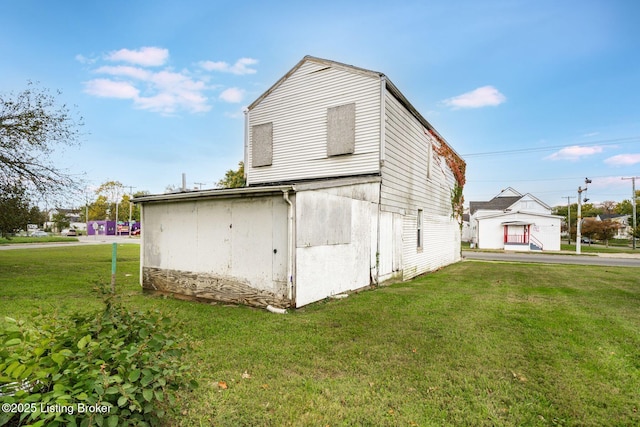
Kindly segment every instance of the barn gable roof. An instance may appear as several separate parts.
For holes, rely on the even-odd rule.
[[[321,64],[325,66],[343,70],[348,72],[357,73],[380,79],[384,82],[387,89],[423,126],[445,144],[462,160],[461,156],[452,147],[422,115],[417,110],[391,81],[385,74],[379,72],[358,67],[331,60],[316,57],[307,55],[300,61],[289,71],[247,107],[248,112],[252,110],[279,87],[298,70],[301,66],[307,62],[313,62]]]

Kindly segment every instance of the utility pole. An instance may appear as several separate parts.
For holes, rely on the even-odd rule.
[[[132,201],[131,203],[132,195],[132,189],[137,187],[129,186],[129,213],[128,230],[129,238],[131,238],[132,220]]]
[[[198,190],[201,190],[203,185],[205,185],[205,183],[198,182],[194,182],[194,185],[198,185]]]
[[[570,246],[571,237],[570,233],[571,229],[570,222],[571,217],[570,212],[570,199],[575,197],[571,196],[563,196],[563,198],[566,197],[567,199],[568,214],[567,215],[567,227],[568,239],[568,243]]]
[[[636,178],[640,178],[640,177],[635,176],[633,177],[623,177],[622,180],[632,180],[632,200],[631,198],[632,206],[632,219],[633,223],[632,234],[632,247],[634,251],[636,248],[636,239],[634,235],[637,226],[636,221],[636,197],[635,182]]]
[[[582,192],[587,191],[586,185],[592,182],[589,178],[585,178],[585,187],[583,190],[579,185],[578,190],[578,203],[577,224],[576,247],[576,254],[581,254],[581,229],[582,215],[581,211],[582,199]],[[585,197],[584,202],[589,200]]]

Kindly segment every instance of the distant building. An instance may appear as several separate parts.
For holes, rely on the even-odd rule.
[[[632,235],[631,215],[625,214],[600,214],[595,218],[599,221],[609,220],[618,225],[616,233],[613,237],[615,239],[630,239]]]
[[[105,220],[93,220],[88,222],[88,230],[87,234],[91,236],[106,235],[129,235],[129,222],[119,221],[120,222]],[[132,221],[131,226],[131,233],[134,233],[140,229],[140,222]]]
[[[534,196],[528,193],[524,195],[509,187],[490,200],[481,202],[470,202],[470,223],[472,242],[482,249],[501,249],[515,251],[560,251],[561,216],[551,215],[551,207]]]

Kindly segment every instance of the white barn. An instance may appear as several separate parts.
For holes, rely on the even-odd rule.
[[[245,168],[247,187],[236,189],[207,190],[139,197],[135,201],[142,206],[141,283],[144,288],[199,299],[211,299],[259,306],[298,307],[341,293],[394,280],[406,280],[460,260],[460,221],[457,214],[462,201],[454,196],[464,185],[464,162],[398,90],[384,74],[328,60],[307,56],[247,108],[245,119]]]
[[[470,202],[470,222],[472,241],[481,249],[501,249],[513,251],[559,251],[561,247],[560,237],[562,216],[551,215],[552,208],[534,196],[528,193],[524,195],[509,187],[489,201],[483,202]]]

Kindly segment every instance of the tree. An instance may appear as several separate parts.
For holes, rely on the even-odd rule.
[[[99,195],[96,200],[88,205],[88,218],[84,220],[90,220],[105,220],[107,217],[107,211],[109,208],[109,204],[106,197],[103,195]],[[83,213],[81,219],[87,213]]]
[[[61,231],[65,228],[69,227],[70,226],[70,222],[68,218],[64,212],[56,212],[52,217],[52,221],[55,225],[55,227],[57,231]]]
[[[66,105],[58,105],[56,97],[62,93],[51,94],[47,89],[40,88],[30,81],[26,90],[16,94],[0,95],[0,185],[22,185],[27,191],[35,190],[41,197],[62,194],[66,189],[74,187],[77,183],[77,178],[54,165],[50,159],[54,150],[61,146],[70,146],[78,143],[80,136],[79,127],[83,125],[82,117],[75,117]]]
[[[600,214],[604,213],[603,209],[596,207],[591,203],[583,203],[581,207],[581,214],[583,218],[591,217],[595,217]]]
[[[29,211],[28,220],[28,224],[36,224],[40,228],[47,220],[47,216],[46,212],[41,211],[38,206],[32,206]]]
[[[601,240],[603,240],[608,247],[609,240],[615,235],[617,230],[621,227],[619,224],[611,220],[607,219],[602,221],[594,221],[594,227],[596,236]]]
[[[217,185],[221,188],[238,188],[243,187],[247,184],[244,175],[244,164],[241,160],[238,164],[238,170],[228,170],[225,174],[224,178],[218,181]]]
[[[131,209],[131,217],[132,221],[140,221],[140,210],[139,206],[131,203],[131,196],[124,193],[125,188],[119,181],[109,181],[102,184],[95,192],[97,196],[96,200],[91,203],[87,202],[87,209],[82,209],[80,216],[82,221],[87,221],[87,210],[88,212],[88,220],[96,220],[115,219],[116,211],[115,201],[118,201],[118,221],[128,222]],[[149,191],[138,191],[133,194],[133,198],[148,195]]]
[[[117,220],[116,215],[120,218],[120,210],[119,205],[122,197],[125,193],[125,189],[122,183],[118,181],[109,181],[100,185],[100,187],[95,191],[99,198],[102,196],[106,202],[109,219],[113,220],[113,219]],[[128,216],[128,205],[127,207],[127,218]]]
[[[0,186],[0,237],[5,237],[19,230],[25,229],[29,219],[29,200],[25,189],[18,185],[13,185],[5,184]]]
[[[593,240],[598,232],[599,228],[597,223],[600,222],[593,218],[586,218],[582,221],[581,230],[581,235],[589,238]]]
[[[617,204],[615,209],[615,213],[622,215],[632,215],[633,209],[631,201],[627,199],[626,199],[621,202]]]
[[[603,201],[600,205],[601,208],[605,214],[614,214],[617,203],[614,201]]]

